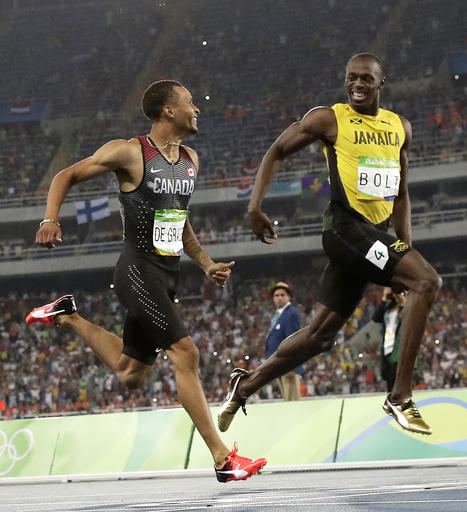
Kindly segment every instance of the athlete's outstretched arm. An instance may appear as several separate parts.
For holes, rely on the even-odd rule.
[[[308,145],[318,140],[332,140],[337,135],[337,126],[334,113],[330,108],[319,107],[309,111],[301,120],[290,125],[271,146],[262,160],[255,182],[248,208],[249,215],[253,230],[261,241],[265,243],[273,243],[277,236],[268,217],[261,210],[261,205],[267,190],[277,173],[281,168],[284,160],[287,156],[296,152]]]
[[[49,219],[53,221],[45,223],[40,227],[36,234],[36,243],[49,248],[55,247],[55,241],[61,242],[62,233],[59,224],[58,226],[60,208],[68,192],[73,185],[88,180],[105,173],[115,171],[119,169],[129,169],[131,162],[132,153],[129,149],[130,142],[123,140],[116,140],[106,144],[99,149],[90,157],[80,161],[61,171],[54,178],[50,186],[47,199],[47,205],[44,219]]]
[[[231,274],[230,268],[235,264],[234,260],[228,263],[215,263],[203,249],[190,223],[188,218],[187,218],[184,229],[183,236],[183,241],[184,251],[192,260],[196,262],[201,269],[205,272],[206,276],[215,282],[219,286],[223,287]],[[199,159],[197,153],[190,147],[184,146],[190,155],[195,166],[199,170]]]
[[[395,199],[392,219],[392,223],[397,237],[411,246],[412,241],[411,236],[411,210],[409,193],[408,188],[408,154],[412,138],[412,130],[410,122],[406,119],[400,116],[405,132],[405,141],[400,152],[401,179],[399,187],[399,194]]]
[[[192,260],[196,262],[209,278],[215,282],[219,286],[223,287],[231,274],[231,267],[235,264],[234,260],[228,263],[221,262],[215,263],[203,249],[188,219],[187,218],[183,233],[183,241],[184,251]]]

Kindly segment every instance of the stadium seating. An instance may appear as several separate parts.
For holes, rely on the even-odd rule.
[[[462,45],[463,29],[453,8],[439,16],[439,2],[428,0],[406,7],[410,14],[415,9],[424,15],[397,17],[391,9],[397,2],[389,0],[375,8],[373,1],[365,0],[357,10],[343,1],[277,2],[252,1],[232,7],[231,2],[220,0],[206,17],[207,3],[190,3],[184,29],[164,35],[177,50],[160,56],[156,75],[179,79],[189,87],[202,111],[199,136],[192,142],[201,156],[200,184],[223,186],[232,178],[251,172],[253,162],[258,162],[267,147],[289,123],[299,118],[312,106],[346,100],[342,85],[344,64],[350,53],[377,47],[377,30],[394,25],[394,37],[390,37],[380,55],[387,60],[388,90],[382,102],[409,118],[414,126],[412,165],[453,161],[466,159],[466,101],[462,91],[439,85],[435,78],[421,94],[417,88],[403,89],[405,81],[427,78],[427,66],[435,72],[449,53]],[[120,3],[102,2],[91,11],[85,5],[64,6],[58,2],[36,5],[32,11],[18,8],[8,11],[8,31],[0,36],[2,76],[7,77],[0,85],[0,102],[47,100],[46,119],[77,118],[82,120],[75,134],[76,149],[69,156],[69,163],[88,156],[107,140],[148,132],[149,126],[135,104],[133,110],[122,112],[123,103],[151,51],[156,47],[165,22],[155,3],[144,0],[147,16]],[[20,194],[34,194],[54,151],[44,152],[44,141],[36,139],[31,147],[44,161],[44,165],[33,168],[36,175],[16,190]],[[321,158],[305,152],[291,159],[288,166],[305,171],[313,167],[324,167]],[[35,20],[32,35],[19,30],[32,15]],[[12,64],[16,52],[27,46],[32,38],[37,43]],[[8,148],[2,145],[0,162],[8,156]],[[93,183],[82,187],[101,189],[103,183]],[[47,38],[35,37],[35,30],[50,34]],[[392,83],[398,84],[402,92],[392,92]],[[366,12],[365,25],[360,22],[361,10]],[[284,24],[283,11],[286,4],[288,22]],[[23,79],[34,69],[34,80]],[[304,8],[310,22],[303,25]],[[229,29],[221,22],[230,19]],[[86,37],[78,37],[85,29]],[[60,137],[56,134],[56,147]]]
[[[51,326],[26,326],[23,320],[31,307],[48,299],[45,294],[12,294],[0,296],[0,378],[2,385],[0,392],[0,412],[3,418],[35,416],[41,414],[96,412],[172,405],[178,403],[172,367],[166,356],[160,355],[141,391],[126,390],[82,342],[69,331]],[[200,374],[209,402],[220,402],[225,394],[228,372],[234,367],[254,368],[264,359],[265,337],[269,327],[272,310],[267,291],[271,281],[266,279],[245,281],[226,291],[189,279],[184,281],[179,309],[200,351]],[[381,290],[372,287],[341,331],[334,349],[308,362],[302,385],[302,395],[307,396],[384,391],[386,385],[381,379],[378,366],[379,344],[374,339],[363,348],[347,342],[358,330],[367,324],[381,296]],[[444,291],[432,312],[420,353],[415,380],[418,388],[461,387],[467,385],[467,348],[464,334],[467,317],[467,296],[464,288],[453,291]],[[123,312],[113,292],[109,290],[97,293],[79,292],[77,298],[82,316],[119,335],[122,331]],[[286,280],[294,285],[295,297],[304,324],[312,322],[315,304],[316,277],[305,282],[301,276],[288,275]],[[254,399],[279,397],[278,390],[269,384]]]
[[[45,202],[46,186],[57,155],[64,166],[86,157],[107,141],[149,132],[150,123],[140,112],[138,100],[147,82],[170,77],[187,85],[201,111],[198,136],[186,140],[200,155],[199,189],[250,186],[265,150],[289,124],[301,118],[310,107],[346,101],[343,85],[345,61],[355,52],[374,51],[383,58],[387,80],[381,105],[409,118],[414,129],[410,166],[419,170],[451,163],[461,170],[467,160],[467,97],[463,88],[451,81],[445,66],[448,53],[465,49],[464,1],[452,0],[448,9],[435,0],[411,2],[361,0],[357,6],[344,0],[255,0],[244,2],[217,0],[166,2],[139,0],[137,10],[132,1],[70,2],[46,0],[39,2],[9,2],[0,19],[0,204],[2,211],[0,262],[28,265],[50,258],[50,252],[34,247],[34,233]],[[43,279],[43,292],[0,292],[0,410],[3,418],[162,406],[177,403],[174,376],[168,360],[161,355],[141,392],[126,391],[72,332],[46,327],[27,327],[23,320],[31,307],[47,301],[56,282]],[[305,324],[313,320],[321,255],[313,255],[307,278],[290,273],[288,255],[260,259],[252,253],[241,263],[226,292],[216,290],[192,276],[184,275],[179,308],[201,353],[201,374],[209,401],[218,403],[226,393],[226,378],[233,365],[254,368],[264,358],[264,339],[269,323],[271,305],[266,293],[272,277],[291,281]],[[450,226],[466,219],[465,174],[454,180],[425,178],[422,174],[411,191],[414,229],[427,228],[423,246],[440,272],[457,276],[444,290],[431,316],[419,357],[416,384],[422,388],[467,386],[465,331],[467,316],[465,246],[448,244],[428,232],[437,225]],[[378,347],[373,344],[364,350],[346,342],[367,324],[382,292],[372,287],[340,333],[335,351],[308,362],[302,388],[303,396],[381,391],[385,389],[378,370]],[[212,246],[255,241],[244,217],[245,201],[194,205],[191,219],[202,245]],[[114,208],[111,219],[78,229],[70,215],[62,221],[65,229],[64,245],[53,252],[56,257],[92,258],[96,254],[115,254],[121,247],[121,222]],[[297,240],[310,235],[319,236],[322,207],[326,200],[299,196],[268,199],[268,211],[279,224],[280,237]],[[113,294],[102,287],[98,292],[78,291],[78,300],[83,316],[120,335],[124,314]],[[299,152],[286,162],[281,177],[297,179],[326,170],[319,146]],[[106,176],[77,186],[67,201],[103,196],[114,198],[118,192],[114,176]],[[256,398],[275,398],[278,391],[270,384]]]

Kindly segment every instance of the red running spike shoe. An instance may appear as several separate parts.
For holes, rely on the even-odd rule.
[[[266,465],[267,461],[265,458],[254,459],[254,460],[237,455],[238,447],[236,442],[233,449],[226,458],[226,462],[222,468],[218,468],[214,465],[216,476],[218,481],[223,483],[236,480],[245,480],[254,475],[260,472],[262,468]]]
[[[61,314],[69,315],[77,311],[75,300],[73,295],[64,295],[51,303],[34,309],[30,312],[26,318],[26,323],[29,324],[37,323],[56,324],[56,317]]]

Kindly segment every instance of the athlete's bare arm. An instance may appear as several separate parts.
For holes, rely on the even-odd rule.
[[[46,211],[44,218],[58,222],[60,208],[68,192],[73,185],[92,179],[100,175],[110,172],[115,172],[119,181],[121,190],[128,191],[134,189],[142,179],[142,159],[140,146],[136,138],[129,141],[123,140],[111,141],[100,148],[91,156],[59,172],[52,181],[48,194]],[[36,243],[49,248],[55,247],[55,241],[61,242],[62,231],[56,223],[49,222],[43,224],[36,233]]]
[[[187,217],[185,224],[183,234],[183,248],[185,253],[202,269],[206,272],[209,267],[214,264],[213,260],[209,256],[204,250],[201,245],[194,231],[188,218]]]
[[[265,243],[273,243],[277,236],[269,219],[261,210],[261,204],[268,188],[277,173],[281,168],[285,158],[314,142],[320,140],[326,142],[334,143],[337,136],[337,124],[333,110],[326,107],[318,107],[309,111],[301,120],[290,125],[269,148],[262,161],[256,177],[251,199],[248,207],[248,211],[253,230],[261,241]]]
[[[408,171],[408,154],[412,138],[412,128],[410,122],[402,116],[400,116],[405,132],[405,141],[401,149],[400,153],[401,179],[399,187],[399,194],[395,199],[392,217],[392,223],[397,237],[411,246],[411,210],[408,186],[408,181],[407,177]]]
[[[201,246],[188,218],[185,224],[183,235],[183,243],[184,251],[205,273],[205,274],[219,286],[223,287],[230,276],[231,272],[230,268],[234,265],[234,261],[227,263],[215,263]],[[198,171],[199,165],[199,159],[196,151],[186,146],[184,147],[188,152]]]

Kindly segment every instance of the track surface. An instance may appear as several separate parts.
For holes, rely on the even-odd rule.
[[[467,466],[451,467],[432,467],[392,469],[360,469],[333,471],[309,471],[285,473],[264,473],[246,481],[221,484],[212,476],[169,478],[156,478],[136,480],[6,485],[0,487],[0,511],[17,512],[120,511],[139,512],[158,511],[177,512],[219,510],[230,512],[250,511],[259,512],[319,511],[326,512],[368,511],[375,512],[417,511],[430,512],[465,512],[467,508]]]

